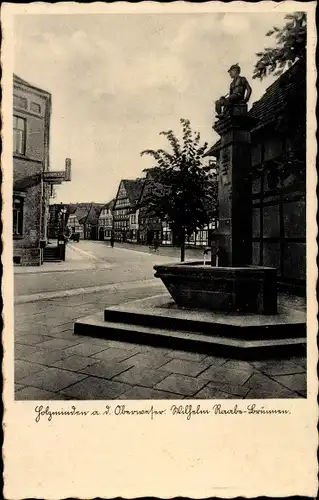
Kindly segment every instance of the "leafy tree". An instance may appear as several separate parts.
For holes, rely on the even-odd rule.
[[[200,133],[192,131],[189,120],[181,119],[182,131],[182,142],[177,138],[172,130],[159,133],[166,137],[171,148],[170,152],[161,149],[141,151],[141,155],[151,155],[157,163],[152,170],[152,176],[149,187],[145,196],[141,202],[150,216],[158,217],[169,224],[181,248],[181,261],[185,260],[185,242],[186,236],[190,236],[195,230],[203,227],[208,223],[211,216],[217,214],[217,183],[210,167],[203,167],[202,160],[207,148],[207,143],[200,145]]]
[[[288,14],[284,17],[287,21],[283,28],[273,27],[266,35],[266,36],[275,38],[276,43],[276,47],[266,47],[263,52],[259,52],[255,55],[259,58],[255,66],[254,71],[253,78],[262,80],[266,76],[272,74],[279,76],[288,68],[294,64],[298,60],[306,61],[306,37],[307,39],[306,13],[302,12],[297,12],[292,14]]]

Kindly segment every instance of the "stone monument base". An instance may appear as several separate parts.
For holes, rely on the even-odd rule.
[[[161,279],[177,305],[181,307],[186,307],[216,311],[241,312],[268,314],[277,314],[277,273],[275,268],[256,266],[234,267],[212,267],[201,262],[188,262],[178,264],[158,265],[153,267],[156,271],[155,276]]]
[[[174,303],[168,293],[145,299],[132,301],[123,305],[108,308],[103,312],[77,320],[74,327],[75,334],[80,334],[108,339],[208,354],[243,359],[257,359],[273,357],[282,358],[294,355],[305,355],[306,347],[306,317],[305,312],[295,309],[280,298],[279,303],[278,314],[270,315],[202,311],[180,308]]]

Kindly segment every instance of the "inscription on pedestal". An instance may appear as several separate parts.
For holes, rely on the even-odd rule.
[[[221,153],[219,169],[219,189],[218,193],[219,199],[219,219],[231,219],[231,177],[232,173],[231,168],[231,147],[229,146],[222,149]]]

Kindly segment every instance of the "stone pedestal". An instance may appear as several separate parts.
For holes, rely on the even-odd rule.
[[[250,131],[254,123],[252,118],[247,113],[247,105],[237,105],[224,117],[215,123],[213,129],[221,136],[221,144],[219,160],[219,217],[218,242],[220,249],[219,266],[243,266],[251,264],[252,260],[252,219],[251,196],[251,156]]]

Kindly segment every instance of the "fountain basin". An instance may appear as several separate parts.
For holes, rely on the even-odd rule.
[[[204,265],[202,261],[175,264],[159,265],[154,266],[156,277],[161,279],[177,306],[182,307],[215,311],[240,312],[266,314],[277,314],[277,270],[271,267],[257,266],[229,267],[212,267],[208,265]]]

